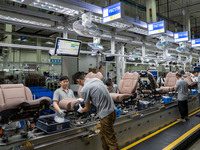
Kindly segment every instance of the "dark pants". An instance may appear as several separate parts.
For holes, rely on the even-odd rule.
[[[198,93],[199,97],[199,107],[200,105],[200,93]]]
[[[185,119],[185,117],[188,117],[188,101],[186,100],[182,101],[178,101],[178,105],[179,111],[181,115],[181,119]]]
[[[115,133],[114,130],[113,125],[116,119],[116,111],[113,112],[107,116],[102,119],[100,119],[101,126],[100,133],[102,144],[103,150],[120,150],[119,147],[116,136],[115,137]]]

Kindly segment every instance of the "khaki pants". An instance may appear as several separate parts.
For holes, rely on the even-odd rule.
[[[100,119],[101,126],[100,133],[102,144],[103,150],[120,150],[119,147],[116,136],[115,135],[113,125],[116,119],[116,111],[113,112],[107,116],[102,119]]]

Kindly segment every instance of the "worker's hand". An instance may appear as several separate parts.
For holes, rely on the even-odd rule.
[[[79,98],[77,99],[79,102],[83,102],[85,100],[83,98]]]
[[[79,104],[79,108],[78,108],[77,112],[82,113],[84,112],[82,112],[82,108],[81,104]]]
[[[66,113],[62,110],[60,108],[59,112],[58,112],[61,117],[65,117]]]

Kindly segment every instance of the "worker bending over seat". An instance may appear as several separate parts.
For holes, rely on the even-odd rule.
[[[78,72],[73,76],[74,82],[75,80],[78,84],[84,86],[81,90],[81,95],[84,100],[85,107],[83,109],[79,104],[79,109],[77,111],[81,113],[90,111],[91,110],[91,106],[90,101],[97,109],[97,110],[100,120],[101,126],[100,133],[102,142],[102,146],[104,150],[119,150],[119,146],[115,134],[114,130],[113,125],[116,119],[116,109],[113,101],[110,96],[110,95],[103,82],[100,80],[96,78],[91,78],[93,79],[86,78],[84,73],[82,72]]]

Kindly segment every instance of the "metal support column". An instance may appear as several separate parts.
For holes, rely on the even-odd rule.
[[[100,62],[101,58],[100,54],[97,54],[96,57],[96,68],[97,72],[99,72]]]
[[[184,72],[186,72],[186,63],[184,63]]]
[[[178,61],[181,61],[181,54],[179,52],[178,57]]]
[[[125,72],[125,69],[126,65],[125,58],[123,57],[121,59],[122,66],[122,70],[121,75],[122,77]],[[121,51],[122,55],[124,55],[124,49],[125,51],[124,43],[122,43],[121,46]]]
[[[200,64],[200,51],[199,53],[199,66]]]
[[[36,56],[37,63],[41,63],[41,50],[36,50],[37,55]],[[41,46],[41,42],[39,38],[37,38],[37,46]],[[40,69],[38,69],[38,73],[40,74],[41,73]],[[35,66],[38,67],[39,68],[39,66]],[[40,67],[41,67],[41,66],[40,65]]]
[[[107,80],[108,76],[108,62],[106,62],[105,65],[105,80]]]
[[[111,33],[112,37],[111,40],[111,54],[115,54],[115,40],[114,33]]]
[[[149,24],[151,21],[150,14],[149,13],[149,9],[153,10],[152,11],[152,22],[156,22],[157,21],[156,8],[156,0],[146,0],[146,20]]]
[[[3,48],[3,60],[4,62],[8,61],[12,62],[13,60],[12,48]],[[3,35],[7,38],[5,38],[5,43],[12,43],[12,35],[8,34]],[[10,24],[6,24],[5,27],[5,31],[8,32],[12,32],[12,25]]]
[[[191,71],[192,65],[192,58],[193,60],[192,54],[192,50],[190,53],[190,60],[189,58],[190,62],[189,65],[190,63],[190,67],[189,67]]]
[[[121,56],[116,56],[116,68],[117,78],[117,82],[116,80],[118,86],[120,79],[121,81],[121,75],[120,71],[122,66],[121,63],[120,58],[121,60]],[[121,49],[117,48],[117,54],[121,54],[120,50]]]
[[[163,50],[163,59],[166,59],[164,60],[168,59],[167,53],[168,55],[168,49],[164,49],[166,50]]]

